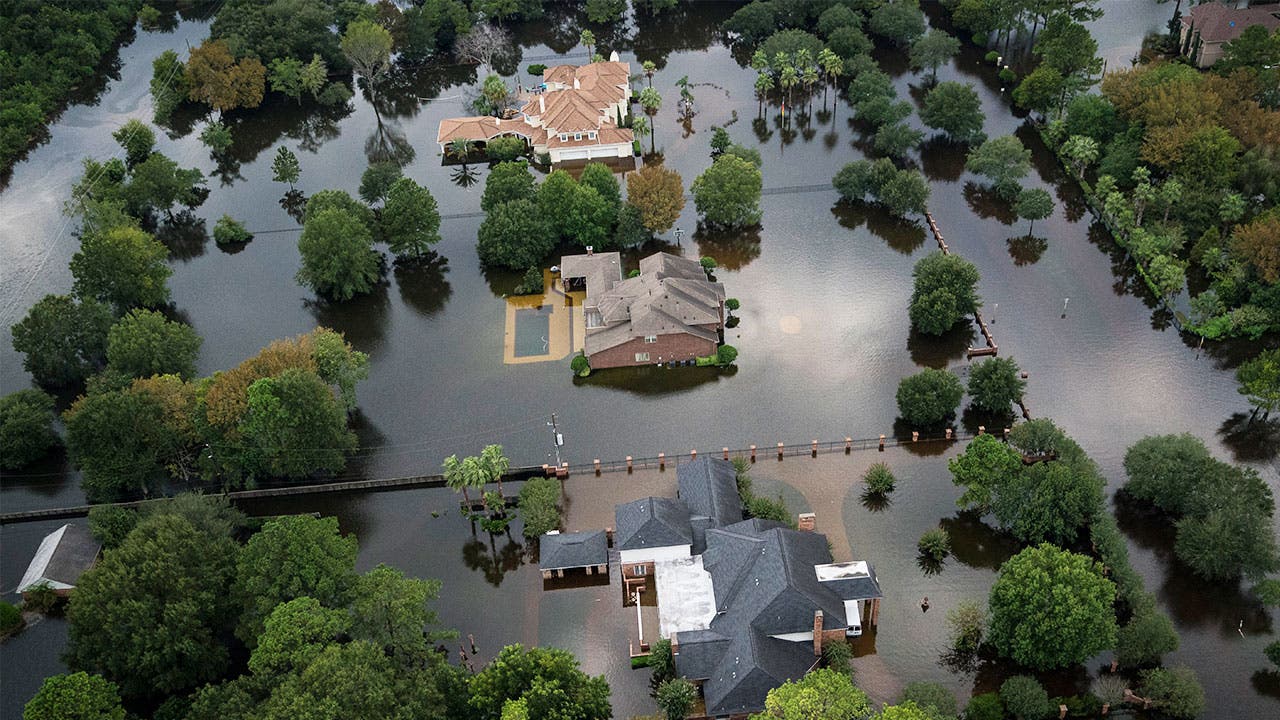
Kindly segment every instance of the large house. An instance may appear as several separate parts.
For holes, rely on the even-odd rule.
[[[438,130],[437,141],[443,154],[451,142],[460,139],[470,140],[479,148],[498,136],[518,136],[537,154],[547,154],[553,164],[571,160],[586,160],[631,157],[634,137],[631,129],[622,126],[629,113],[631,92],[629,63],[617,61],[616,52],[608,62],[597,62],[582,66],[560,65],[544,69],[542,87],[522,97],[524,103],[517,116],[507,119],[484,116],[443,119]]]
[[[762,710],[768,690],[800,677],[817,665],[823,644],[862,634],[864,626],[875,624],[881,592],[873,565],[865,561],[834,563],[825,536],[810,530],[795,530],[775,521],[744,518],[732,464],[705,456],[677,467],[678,499],[649,497],[616,507],[617,535],[622,577],[628,589],[652,581],[656,587],[661,636],[671,640],[677,673],[701,685],[709,717],[738,717]]]
[[[710,281],[699,262],[667,253],[657,253],[641,260],[638,275],[623,280],[620,255],[616,252],[594,253],[589,248],[587,254],[562,257],[559,272],[566,290],[585,288],[584,318],[585,324],[584,352],[594,369],[688,362],[715,354],[724,325],[725,289],[721,283]]]
[[[1180,47],[1199,68],[1208,68],[1223,56],[1225,44],[1238,38],[1249,26],[1260,25],[1272,34],[1280,25],[1280,3],[1256,4],[1246,7],[1237,7],[1237,3],[1201,2],[1181,17]]]

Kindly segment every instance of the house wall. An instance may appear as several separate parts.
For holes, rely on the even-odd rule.
[[[714,354],[717,346],[716,342],[685,333],[658,335],[655,343],[645,343],[643,338],[635,338],[618,346],[594,353],[589,356],[590,363],[593,369],[634,366],[643,366],[666,362],[690,360],[700,356],[708,356]],[[649,353],[649,360],[637,362],[635,357],[637,353]],[[715,329],[713,325],[708,328]]]

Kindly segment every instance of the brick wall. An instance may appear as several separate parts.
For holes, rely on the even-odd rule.
[[[592,369],[600,369],[614,367],[641,366],[677,361],[692,360],[699,356],[708,356],[714,354],[718,343],[683,333],[657,336],[657,341],[653,343],[645,343],[643,338],[636,338],[618,346],[592,354],[589,358]],[[635,362],[636,353],[649,353],[649,361]]]

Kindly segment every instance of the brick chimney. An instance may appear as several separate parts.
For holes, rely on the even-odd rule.
[[[823,610],[815,610],[813,622],[813,644],[815,656],[821,656],[822,652],[823,633],[824,623]]]
[[[814,532],[816,525],[816,514],[811,512],[809,513],[802,513],[798,515],[798,530],[808,532]]]

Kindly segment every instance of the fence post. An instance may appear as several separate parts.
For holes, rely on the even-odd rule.
[[[629,474],[633,472],[633,457],[629,455],[626,458],[626,463],[627,471]]]
[[[845,438],[845,454],[850,454],[852,449],[852,438],[847,436]]]
[[[750,462],[754,464],[757,459],[757,447],[754,443],[749,446],[750,452]]]
[[[595,458],[594,461],[594,469],[596,476],[600,476],[601,472],[601,462],[599,458]]]
[[[659,466],[660,471],[665,470],[665,453],[659,452],[658,456]]]
[[[729,456],[729,448],[725,447],[723,447],[723,459],[727,461],[730,459]]]
[[[885,435],[880,433],[879,438],[879,446],[878,448],[881,453],[885,450]]]
[[[978,435],[986,434],[985,433],[985,426],[981,425],[978,428]]]
[[[1003,434],[1005,442],[1009,440],[1010,432],[1011,432],[1010,428],[1004,428]]]
[[[818,451],[818,439],[813,439],[811,445],[811,457],[816,458]]]
[[[945,436],[946,440],[951,440],[952,438],[953,432],[951,428],[946,428],[945,432]]]
[[[912,442],[918,442],[919,438],[919,432],[917,431],[912,431]]]
[[[692,449],[690,455],[691,453],[691,460],[696,460],[697,458],[697,451],[696,449]]]
[[[783,460],[784,454],[784,443],[778,441],[777,446],[777,452],[779,461]]]

